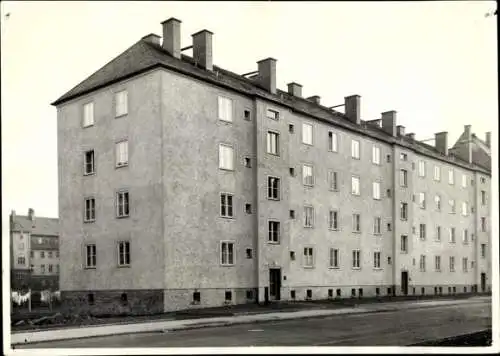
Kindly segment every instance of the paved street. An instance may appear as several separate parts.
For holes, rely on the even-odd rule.
[[[47,342],[20,346],[15,348],[64,348],[133,347],[227,347],[250,346],[393,346],[404,346],[420,342],[474,332],[491,327],[491,303],[488,299],[480,303],[456,305],[349,315],[338,315],[330,317],[290,320],[239,325],[228,327],[214,327],[165,333],[159,332]]]

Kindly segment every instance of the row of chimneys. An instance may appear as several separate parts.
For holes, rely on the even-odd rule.
[[[30,208],[28,210],[28,217],[34,224],[35,218],[35,214],[34,209]],[[16,216],[16,212],[17,211],[13,210],[11,212],[11,219],[14,219]]]
[[[193,39],[193,45],[181,48],[180,33],[180,29],[181,21],[175,18],[171,18],[162,22],[163,30],[163,42],[161,45],[164,50],[177,59],[181,59],[181,51],[193,48],[193,57],[195,64],[209,71],[213,71],[212,37],[213,33],[207,30],[202,30],[192,35]],[[248,74],[253,74],[248,78],[252,80],[259,86],[273,94],[276,94],[276,59],[272,58],[267,58],[257,62],[258,70]],[[401,125],[396,125],[396,111],[383,112],[381,119],[369,121],[365,122],[369,125],[374,124],[394,137],[398,137],[405,136],[411,139],[415,139],[415,133],[410,133],[405,135],[405,127]],[[344,104],[339,106],[344,106],[346,117],[352,122],[358,125],[361,125],[360,110],[360,95],[352,95],[344,98]],[[435,134],[435,148],[444,155],[448,155],[448,151],[447,132],[440,132]],[[293,82],[288,84],[288,93],[296,97],[302,98],[302,85]],[[160,46],[160,37],[155,34],[149,34],[142,39],[153,44]],[[305,99],[320,105],[320,97],[316,95]],[[486,143],[490,148],[491,137],[491,133],[486,133]],[[470,125],[465,125],[466,130],[470,139]]]

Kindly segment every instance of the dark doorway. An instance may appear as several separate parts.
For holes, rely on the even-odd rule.
[[[403,295],[408,295],[408,272],[406,271],[402,271],[401,274],[401,287]]]
[[[273,300],[280,300],[281,278],[281,269],[277,268],[271,268],[269,271],[269,279],[270,299]]]
[[[481,291],[484,292],[486,291],[486,273],[481,273]]]

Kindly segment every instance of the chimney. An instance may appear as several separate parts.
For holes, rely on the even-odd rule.
[[[405,135],[412,140],[416,139],[415,138],[415,133],[410,133]]]
[[[438,132],[440,133],[435,133],[435,148],[441,153],[446,156],[448,156],[448,142],[447,137],[448,133],[446,132]]]
[[[262,87],[271,93],[276,95],[276,59],[270,58],[258,61],[258,70],[259,74],[257,79],[261,87]]]
[[[472,142],[471,125],[464,125],[464,129],[467,151],[467,159],[468,163],[472,163]]]
[[[16,214],[15,210],[12,210],[10,216],[10,222],[13,223],[15,219],[16,215]]]
[[[294,96],[298,97],[302,97],[302,85],[301,85],[297,83],[294,82],[287,84],[288,88],[288,93]]]
[[[405,127],[402,125],[398,125],[397,128],[397,136],[405,136]]]
[[[207,70],[212,71],[213,69],[212,41],[212,37],[213,33],[207,30],[202,30],[192,35],[193,39],[193,58],[198,65]]]
[[[344,98],[345,102],[345,114],[351,122],[352,122],[359,125],[360,123],[360,96],[358,95],[352,95]]]
[[[29,208],[28,212],[28,216],[31,221],[32,221],[32,224],[34,227],[35,221],[34,209],[30,208]]]
[[[382,113],[382,129],[386,132],[393,136],[396,136],[396,120],[397,112],[393,110],[394,111],[390,111]]]
[[[491,132],[486,132],[486,145],[489,147],[491,147]]]
[[[307,100],[311,101],[318,105],[320,105],[320,96],[315,95],[315,96],[308,97]]]
[[[163,43],[162,48],[174,57],[180,59],[181,57],[180,34],[180,27],[181,21],[175,18],[171,18],[161,23],[163,26]]]
[[[155,34],[150,34],[148,35],[143,37],[142,40],[146,42],[150,43],[154,45],[160,46],[161,37]]]

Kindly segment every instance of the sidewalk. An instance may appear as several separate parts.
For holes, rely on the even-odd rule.
[[[249,323],[305,318],[324,317],[335,315],[383,312],[405,309],[426,308],[449,305],[482,303],[491,298],[485,297],[473,297],[465,300],[407,301],[382,303],[342,308],[330,309],[325,308],[285,312],[278,312],[247,314],[243,314],[226,317],[213,317],[193,319],[153,321],[129,324],[107,325],[102,325],[29,332],[22,332],[11,334],[11,345],[27,343],[91,337],[123,334],[153,332],[164,332],[209,327],[224,326]]]

